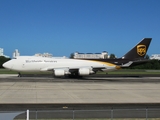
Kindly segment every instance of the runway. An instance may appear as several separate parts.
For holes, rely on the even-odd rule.
[[[85,110],[107,110],[109,117],[113,108],[114,110],[114,117],[125,117],[123,116],[128,110],[133,112],[127,114],[132,117],[137,116],[137,110],[143,109],[143,112],[137,117],[142,117],[145,116],[147,110],[154,112],[151,118],[156,118],[160,117],[159,115],[160,107],[160,77],[99,77],[86,77],[82,79],[66,79],[62,78],[42,77],[21,77],[6,75],[0,75],[0,107],[1,111],[20,111],[29,109],[36,113],[36,109],[40,113],[44,110],[63,110],[58,114],[52,112],[53,116],[61,117],[63,113],[64,117],[67,118],[68,114],[64,113],[63,112],[71,110],[77,112],[76,110],[82,110],[79,115],[83,117],[86,112]],[[106,112],[102,112],[100,116],[105,118]],[[91,111],[85,116],[92,115],[93,111]],[[100,113],[95,111],[94,114],[98,116]],[[43,118],[45,116],[44,112]],[[119,111],[118,113],[115,111]]]
[[[74,79],[70,79],[50,78],[46,78],[24,77],[20,78],[11,76],[11,77],[8,76],[4,78],[2,76],[0,79],[0,104],[30,104],[28,103],[37,104],[60,104],[64,103],[71,104],[75,103],[76,104],[88,104],[107,103],[160,103],[160,78],[158,77],[152,78],[148,77],[136,78],[123,78],[125,77],[117,78],[94,78]]]

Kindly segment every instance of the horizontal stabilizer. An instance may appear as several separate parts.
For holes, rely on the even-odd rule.
[[[132,65],[133,61],[129,61],[129,62],[121,66],[122,67],[128,67]]]

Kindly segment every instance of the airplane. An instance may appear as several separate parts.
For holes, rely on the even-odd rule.
[[[4,63],[3,66],[5,68],[11,70],[16,71],[20,74],[18,75],[21,76],[20,72],[40,72],[52,71],[55,77],[61,77],[65,76],[70,77],[77,77],[89,75],[97,73],[97,71],[105,71],[103,72],[113,71],[124,67],[128,67],[135,63],[141,63],[145,62],[144,57],[145,56],[149,46],[152,39],[153,38],[145,38],[140,42],[133,48],[127,53],[122,57],[118,59],[110,59],[112,60],[106,59],[71,59],[69,58],[65,59],[49,58],[45,57],[29,56],[19,56]]]

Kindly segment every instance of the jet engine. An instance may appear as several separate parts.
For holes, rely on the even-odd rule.
[[[54,70],[54,75],[57,76],[64,76],[65,74],[65,70],[63,69],[58,69]]]
[[[80,68],[79,71],[79,75],[89,75],[94,73],[96,72],[92,71],[92,68]]]

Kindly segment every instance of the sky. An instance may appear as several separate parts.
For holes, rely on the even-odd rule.
[[[4,54],[12,57],[12,53],[13,53],[15,49],[18,49],[21,55],[33,55],[36,53],[45,53],[47,52],[53,54],[53,56],[65,56],[69,57],[71,53],[77,52],[84,53],[101,53],[102,51],[106,51],[110,54],[112,53],[119,57],[123,56],[127,52],[133,47],[140,41],[144,38],[153,38],[147,53],[149,56],[153,54],[160,54],[160,0],[0,0],[0,48],[4,48]]]

